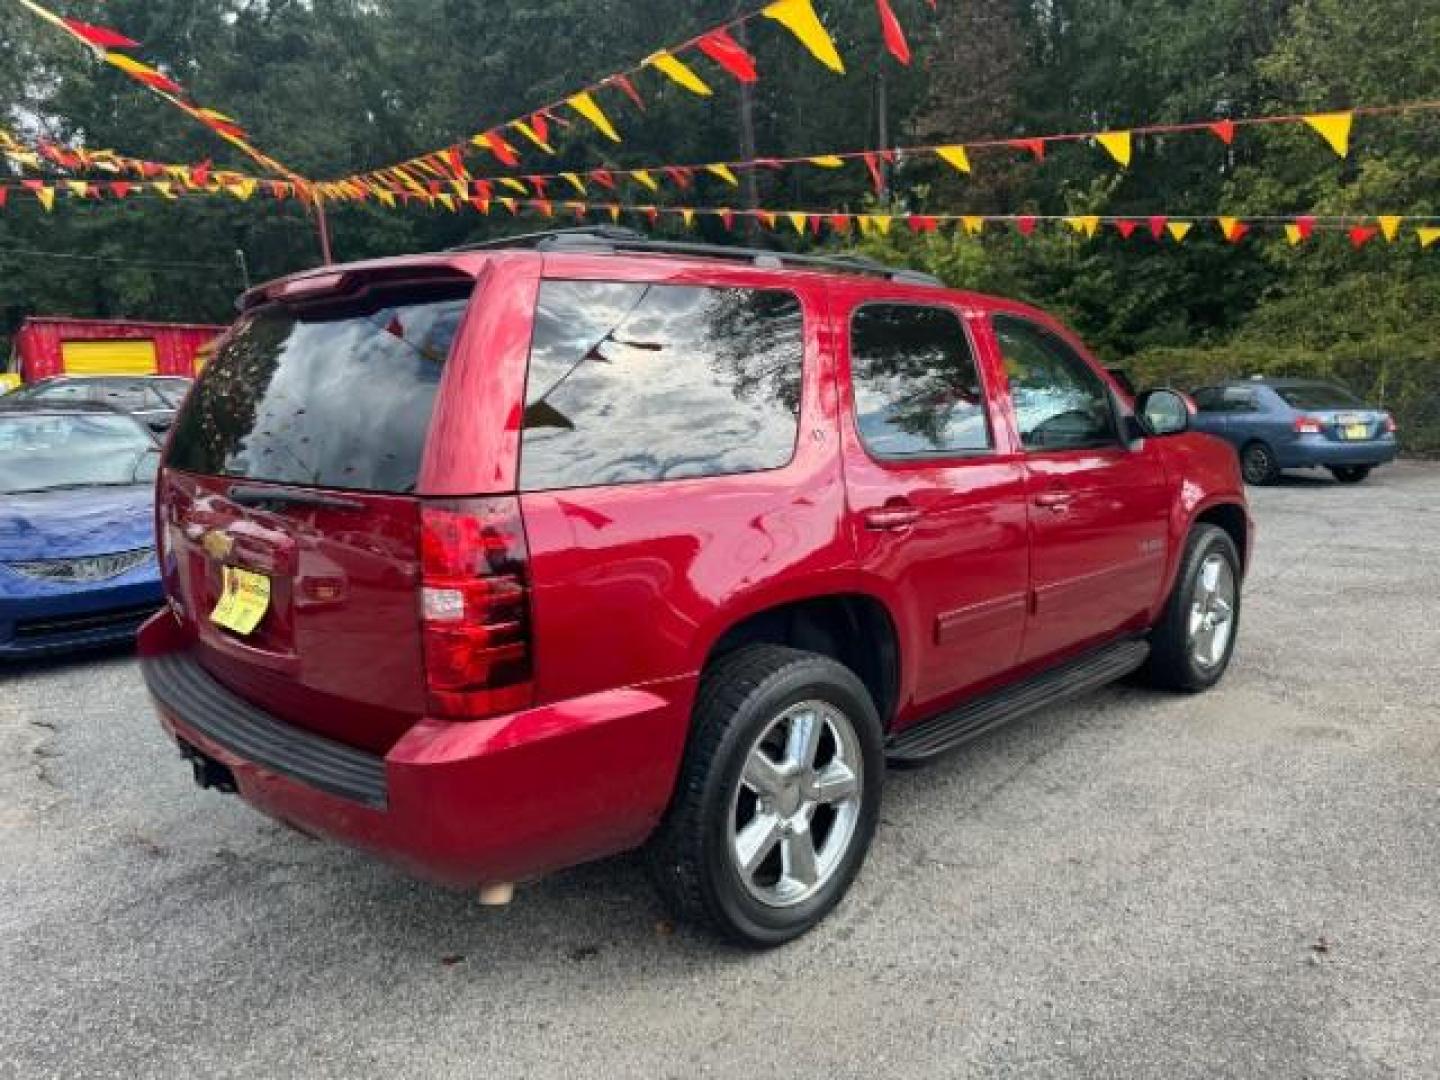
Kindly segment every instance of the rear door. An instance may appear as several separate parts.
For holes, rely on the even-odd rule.
[[[900,721],[929,712],[960,692],[1003,676],[1017,664],[1025,618],[1028,560],[1023,462],[990,412],[986,383],[961,310],[945,298],[908,296],[886,299],[868,285],[835,287],[836,325],[841,334],[841,414],[849,524],[860,569],[867,579],[894,590],[892,611],[909,625],[900,627],[905,649]]]
[[[242,318],[186,400],[169,445],[160,487],[163,565],[169,596],[193,637],[198,660],[218,681],[281,719],[352,745],[383,753],[424,710],[425,692],[418,610],[420,509],[416,491],[438,389],[462,323],[474,281],[460,279],[429,285],[375,285],[345,296],[319,295],[304,303],[272,303]],[[222,617],[216,606],[242,582],[267,594],[262,617],[251,629]]]
[[[1153,439],[1131,448],[1123,443],[1114,393],[1094,365],[1057,328],[1028,317],[1009,313],[992,316],[991,324],[1005,372],[1015,424],[1024,455],[1032,547],[1032,608],[1024,639],[1023,659],[1041,662],[1111,636],[1128,627],[1139,629],[1161,589],[1167,551],[1170,498],[1161,452]]]

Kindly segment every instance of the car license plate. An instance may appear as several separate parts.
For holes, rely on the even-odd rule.
[[[222,593],[210,616],[212,622],[239,635],[249,635],[255,630],[268,609],[270,600],[270,579],[264,575],[235,567],[222,566],[223,582]]]
[[[1348,440],[1362,440],[1368,438],[1368,425],[1361,423],[1346,424],[1343,430],[1343,437]]]

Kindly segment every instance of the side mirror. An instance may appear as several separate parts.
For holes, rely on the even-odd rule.
[[[1193,409],[1188,399],[1178,391],[1165,388],[1146,390],[1137,397],[1135,405],[1135,414],[1141,428],[1146,435],[1157,437],[1182,433],[1190,429]]]

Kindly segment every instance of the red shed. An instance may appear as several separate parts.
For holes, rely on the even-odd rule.
[[[156,374],[194,376],[197,372],[196,353],[227,328],[219,325],[150,322],[52,317],[27,318],[16,333],[8,369],[26,382],[61,374]]]

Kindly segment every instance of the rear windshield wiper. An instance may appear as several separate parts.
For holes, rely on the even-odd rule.
[[[347,511],[363,511],[367,507],[362,501],[319,493],[243,485],[235,485],[229,490],[228,498],[238,505],[263,508],[267,506],[300,507]]]

